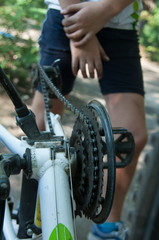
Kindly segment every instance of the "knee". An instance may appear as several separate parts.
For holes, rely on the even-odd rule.
[[[143,128],[137,129],[136,133],[133,134],[135,143],[135,152],[138,156],[139,155],[145,146],[147,142],[148,137],[147,130],[144,126]]]

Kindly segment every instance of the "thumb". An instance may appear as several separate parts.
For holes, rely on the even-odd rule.
[[[104,50],[100,45],[100,51],[102,60],[107,61],[111,60],[110,59],[105,52]]]

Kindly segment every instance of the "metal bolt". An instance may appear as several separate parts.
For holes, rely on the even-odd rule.
[[[28,228],[27,230],[27,234],[30,238],[31,237],[33,233],[32,229]]]

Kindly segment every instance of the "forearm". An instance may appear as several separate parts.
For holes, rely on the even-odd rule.
[[[65,8],[72,4],[80,3],[80,0],[59,0],[60,5],[63,10]]]
[[[77,0],[61,0],[62,7],[65,8],[61,13],[68,17],[62,21],[67,37],[75,41],[76,43],[76,47],[81,46],[86,43],[89,39],[103,28],[106,24],[108,22],[115,16],[121,12],[122,10],[135,1],[136,0],[110,0],[88,1],[90,2],[85,1],[81,3],[78,4]],[[71,4],[73,2],[76,4]]]
[[[135,1],[133,0],[101,0],[99,5],[97,5],[101,8],[101,12],[103,12],[103,17],[106,21],[106,22],[119,13],[126,7],[133,2]],[[107,12],[104,12],[105,11]]]

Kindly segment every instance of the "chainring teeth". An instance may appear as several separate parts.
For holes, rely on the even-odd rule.
[[[88,218],[93,218],[100,204],[101,200],[101,194],[103,183],[103,175],[102,158],[103,160],[102,145],[101,138],[98,127],[98,123],[94,113],[91,109],[86,106],[82,111],[85,116],[83,121],[78,118],[75,123],[72,134],[70,143],[74,146],[77,152],[77,145],[75,145],[74,136],[81,142],[82,150],[78,152],[81,154],[83,153],[83,166],[81,169],[81,176],[78,176],[78,181],[79,187],[77,184],[73,184],[74,195],[77,207],[77,213],[82,211],[84,215]],[[83,194],[81,197],[81,189]],[[76,179],[73,179],[73,183],[74,181]]]
[[[38,69],[40,76],[44,79],[46,83],[49,87],[55,94],[58,99],[63,103],[68,110],[78,117],[73,129],[72,134],[72,147],[73,145],[76,151],[78,148],[78,156],[83,155],[82,162],[81,172],[78,178],[80,187],[79,188],[79,192],[76,191],[77,184],[72,184],[74,185],[73,189],[76,203],[77,207],[76,212],[77,214],[81,215],[81,211],[87,217],[98,223],[105,218],[109,214],[113,198],[115,183],[115,165],[113,160],[114,156],[113,151],[110,145],[113,145],[112,140],[111,134],[109,135],[107,130],[111,128],[111,126],[108,115],[104,107],[98,101],[94,100],[88,103],[86,107],[82,109],[82,111],[78,109],[69,102],[60,92],[50,80],[46,74],[42,66],[38,63]],[[102,200],[101,194],[103,185],[103,167],[107,166],[103,163],[103,153],[108,155],[109,163],[108,176],[107,178],[109,181],[113,174],[113,180],[107,184],[111,186],[107,189],[106,193],[109,197],[105,196],[103,207],[99,217],[99,213],[98,209],[101,204]],[[74,134],[80,135],[80,139],[77,140],[83,141],[83,136],[88,137],[90,144],[89,146],[82,145],[84,147],[79,150],[79,142],[75,146],[73,138]],[[103,144],[101,136],[109,137],[108,143],[106,142],[108,146],[107,152],[105,153]],[[92,175],[90,179],[88,178],[89,182],[89,186],[86,186],[85,181],[86,177],[84,176],[89,176],[91,171]],[[78,196],[80,200],[80,194],[82,190],[85,194],[81,200],[81,204],[78,204]],[[86,168],[87,162],[91,162],[92,166],[90,169]],[[97,146],[98,152],[92,150]],[[97,123],[102,123],[103,129],[100,129],[100,124]],[[99,171],[94,167],[99,165]],[[80,129],[81,134],[75,131]],[[88,150],[85,154],[83,148]],[[85,129],[85,135],[83,135],[83,129]],[[97,198],[94,201],[94,196]],[[46,109],[46,110],[48,114],[48,109]],[[76,160],[80,161],[80,158]],[[102,132],[105,134],[103,136]],[[104,128],[107,126],[107,129]],[[49,127],[51,128],[51,124]],[[93,167],[93,171],[91,170]],[[49,118],[49,116],[46,117]],[[89,149],[86,148],[89,147]]]

